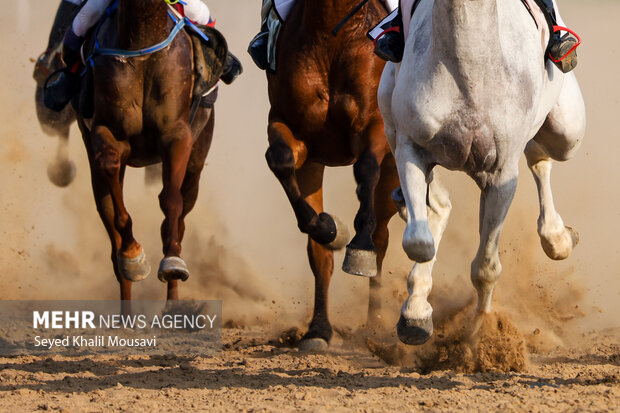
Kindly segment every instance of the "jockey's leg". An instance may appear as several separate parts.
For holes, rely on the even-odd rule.
[[[67,68],[60,74],[58,78],[45,89],[44,103],[48,108],[58,111],[62,110],[79,91],[79,73],[82,68],[80,58],[80,49],[87,33],[103,16],[107,8],[113,0],[88,0],[73,20],[70,28],[66,31],[63,42],[62,58]]]
[[[550,43],[549,54],[551,59],[561,71],[565,73],[569,72],[575,68],[577,64],[577,59],[576,48],[578,44],[578,40],[570,33],[565,33],[563,36],[561,31],[557,31],[552,34],[553,38]],[[540,7],[549,22],[554,26],[566,27],[559,13],[555,0],[537,0]]]
[[[385,60],[399,63],[402,59],[404,48],[404,33],[402,13],[411,13],[415,3],[414,0],[384,0],[384,4],[392,12],[370,32],[370,36],[375,40],[375,54]]]
[[[83,37],[76,35],[73,29],[69,28],[66,32],[63,42],[62,51],[62,58],[66,66],[55,81],[51,83],[45,88],[44,95],[44,105],[50,109],[57,111],[61,111],[79,91],[80,71],[82,67],[79,50],[83,41]]]
[[[60,44],[67,29],[68,29],[79,10],[80,0],[62,0],[58,8],[52,28],[50,32],[47,48],[48,51],[56,48]]]
[[[265,70],[269,65],[267,57],[268,52],[269,30],[267,23],[269,15],[273,6],[273,0],[263,0],[261,11],[261,27],[260,31],[251,41],[248,48],[248,52],[256,65],[262,70]]]

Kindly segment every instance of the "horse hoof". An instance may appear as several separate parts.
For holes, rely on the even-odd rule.
[[[166,257],[161,261],[158,272],[158,279],[162,282],[167,282],[171,281],[176,280],[186,281],[189,277],[189,271],[185,262],[182,258],[173,256],[169,257]]]
[[[319,338],[311,338],[307,339],[302,339],[300,342],[298,347],[300,352],[322,352],[327,351],[329,346],[326,340]]]
[[[357,249],[347,246],[346,253],[342,267],[343,271],[349,274],[367,277],[375,277],[377,274],[377,266],[376,259],[377,255],[375,251]]]
[[[543,249],[548,257],[554,260],[564,260],[569,256],[573,249],[579,242],[579,233],[571,227],[565,226],[564,231],[558,236],[548,239],[541,237],[541,244]]]
[[[47,169],[47,173],[48,177],[53,184],[59,187],[66,187],[73,182],[76,174],[76,168],[74,162],[68,160],[63,161],[58,161],[53,163],[49,165]]]
[[[350,234],[347,226],[336,216],[330,215],[334,222],[336,229],[336,235],[335,239],[325,246],[332,250],[339,250],[345,247],[349,241]]]
[[[391,196],[394,203],[397,208],[398,213],[402,220],[406,222],[407,220],[407,214],[406,203],[402,191],[402,187],[398,187],[392,192]]]
[[[432,315],[425,319],[416,319],[406,320],[401,313],[397,326],[397,333],[400,340],[402,342],[409,345],[421,345],[428,341],[432,335],[433,331],[433,326]]]
[[[126,258],[119,254],[117,256],[117,263],[119,271],[122,277],[129,281],[136,282],[143,280],[148,277],[151,269],[150,265],[146,259],[146,256],[143,249],[141,252],[136,258]]]

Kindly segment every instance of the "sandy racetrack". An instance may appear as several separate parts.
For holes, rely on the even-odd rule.
[[[618,166],[620,135],[614,121],[620,111],[620,86],[615,78],[620,56],[607,27],[609,18],[620,15],[620,5],[614,0],[559,0],[564,19],[584,37],[577,73],[587,102],[589,127],[584,144],[576,158],[555,168],[553,177],[556,203],[566,222],[580,231],[582,241],[568,261],[556,263],[546,259],[536,236],[537,205],[535,188],[527,169],[523,167],[518,192],[506,224],[501,244],[504,271],[493,303],[498,312],[484,328],[486,341],[467,343],[462,330],[470,328],[466,311],[473,295],[468,273],[477,243],[477,189],[465,175],[441,173],[451,191],[454,208],[437,260],[432,298],[438,329],[435,340],[420,350],[397,344],[393,332],[410,264],[399,247],[403,224],[396,219],[390,224],[391,244],[386,261],[384,292],[385,331],[362,332],[368,291],[367,281],[335,271],[331,289],[330,317],[338,333],[328,354],[304,355],[285,345],[296,338],[296,329],[280,335],[292,326],[304,329],[311,312],[312,277],[305,258],[305,237],[299,234],[282,190],[265,165],[267,100],[265,79],[243,52],[258,25],[258,3],[249,0],[209,1],[220,27],[245,65],[246,73],[232,86],[221,89],[217,109],[216,135],[203,177],[198,205],[189,217],[184,252],[193,275],[180,291],[183,298],[222,299],[229,328],[224,330],[224,348],[220,357],[206,358],[162,357],[0,358],[0,411],[177,411],[181,410],[308,411],[462,410],[507,411],[620,411],[620,252],[615,241],[620,230]],[[55,153],[55,141],[41,134],[33,106],[32,62],[44,45],[57,2],[17,1],[15,12],[0,15],[2,91],[0,95],[1,123],[0,174],[0,299],[116,299],[118,292],[109,261],[108,242],[94,207],[83,148],[76,128],[72,131],[70,153],[78,168],[75,183],[63,190],[48,182],[44,169]],[[128,171],[127,205],[134,218],[136,233],[156,269],[161,246],[157,233],[161,218],[156,199],[159,187],[144,188],[142,171]],[[352,224],[356,204],[351,170],[329,170],[325,197],[328,208]],[[153,276],[134,288],[136,298],[161,299],[166,291]]]

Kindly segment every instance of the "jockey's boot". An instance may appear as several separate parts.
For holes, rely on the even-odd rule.
[[[398,63],[402,60],[404,49],[404,37],[402,31],[402,17],[399,9],[394,18],[382,26],[384,30],[376,39],[374,53],[384,60]]]
[[[268,47],[269,33],[268,29],[265,24],[261,30],[251,41],[247,50],[252,59],[259,69],[263,70],[267,69],[269,65],[268,58]]]
[[[64,39],[62,57],[65,64],[66,68],[62,70],[56,80],[45,87],[44,94],[44,105],[50,109],[57,111],[61,111],[79,91],[80,87],[80,77],[79,73],[82,68],[79,50],[81,46],[83,39],[74,34],[72,29],[68,29]]]
[[[555,10],[553,0],[538,0],[539,4],[548,21],[555,31],[551,34],[552,38],[550,42],[549,52],[549,56],[554,63],[563,73],[567,73],[574,69],[577,65],[577,54],[576,49],[579,43],[577,39],[572,34],[568,33],[562,35],[560,30],[556,29],[557,23],[557,16]]]
[[[54,22],[49,35],[47,49],[37,59],[33,76],[38,81],[44,82],[48,75],[56,69],[60,63],[60,56],[57,52],[62,41],[64,35],[81,7],[74,4],[69,1],[63,0],[60,4],[57,11]]]
[[[243,68],[241,63],[237,57],[232,54],[233,53],[228,52],[227,58],[223,70],[223,72],[220,78],[225,84],[231,84],[237,77],[243,73]]]

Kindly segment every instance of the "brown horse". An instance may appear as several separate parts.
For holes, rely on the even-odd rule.
[[[163,189],[158,198],[165,217],[161,229],[164,256],[158,271],[159,280],[168,283],[167,299],[178,299],[177,281],[187,279],[189,272],[181,256],[181,244],[185,229],[184,219],[196,202],[200,175],[212,140],[214,123],[213,108],[201,107],[190,126],[190,108],[194,78],[192,42],[185,31],[181,31],[167,48],[146,56],[134,58],[122,58],[110,56],[95,56],[93,65],[94,117],[86,119],[78,112],[78,121],[89,158],[94,196],[98,211],[111,241],[114,269],[120,288],[122,300],[130,300],[132,282],[144,279],[150,271],[142,246],[134,237],[132,230],[132,220],[123,202],[123,182],[126,166],[140,167],[162,162]],[[174,26],[164,0],[119,0],[115,25],[100,37],[105,46],[126,50],[138,50],[158,44],[167,38]]]
[[[353,166],[360,206],[354,221],[355,235],[347,247],[343,270],[352,274],[370,277],[369,323],[375,322],[379,309],[380,273],[388,242],[387,224],[397,210],[389,195],[399,185],[395,163],[385,138],[383,121],[377,105],[377,89],[385,62],[373,55],[373,45],[366,37],[366,32],[387,13],[380,0],[371,0],[333,37],[331,31],[357,4],[358,0],[299,0],[291,11],[282,29],[278,45],[277,72],[268,74],[268,87],[271,106],[268,129],[269,147],[266,154],[267,163],[282,185],[295,213],[300,230],[308,235],[308,256],[315,279],[315,298],[313,319],[300,345],[301,349],[321,349],[326,347],[333,334],[327,312],[329,283],[333,272],[333,249],[342,248],[348,237],[344,225],[323,211],[322,183],[325,166]]]

